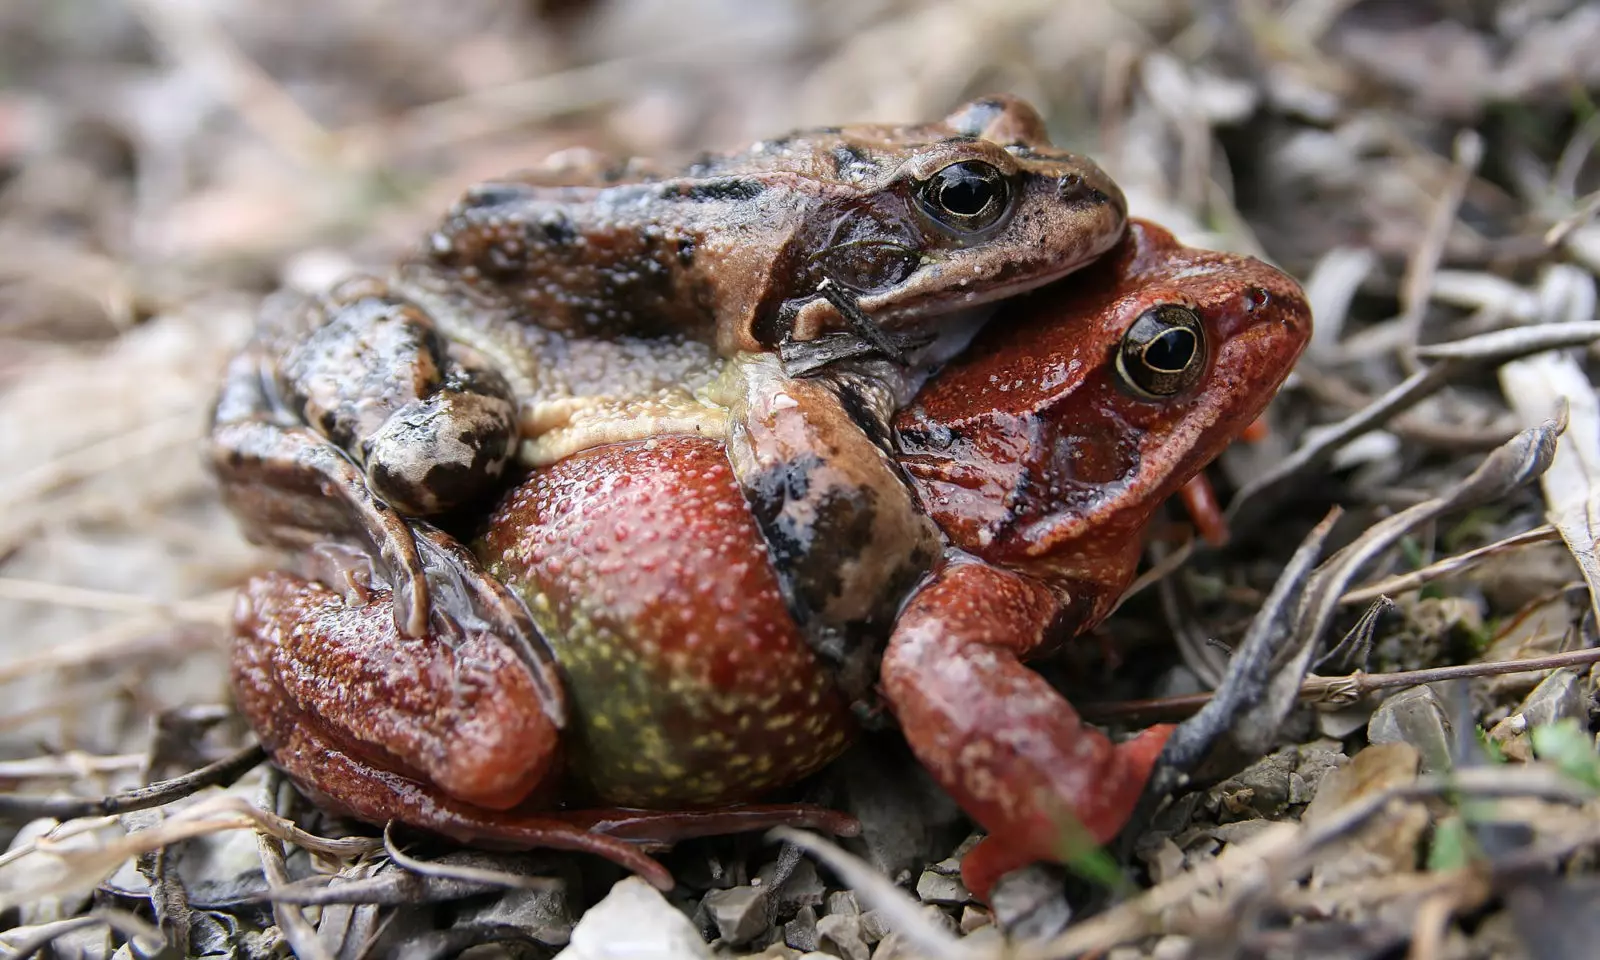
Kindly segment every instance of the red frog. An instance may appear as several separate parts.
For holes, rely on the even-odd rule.
[[[346,576],[343,591],[282,573],[252,580],[237,609],[233,676],[241,708],[281,769],[325,804],[373,822],[397,820],[471,842],[583,849],[612,858],[665,888],[672,878],[643,850],[689,836],[797,823],[848,832],[850,818],[807,806],[749,804],[817,770],[847,747],[856,724],[833,670],[813,650],[785,606],[773,560],[718,438],[666,435],[585,449],[542,470],[503,499],[470,552],[424,523],[416,526],[430,564],[457,575],[470,602],[454,612],[453,629],[412,640],[398,634],[386,590]],[[878,689],[921,763],[990,834],[962,867],[970,889],[982,897],[1000,873],[1032,860],[1059,860],[1068,823],[1102,842],[1121,829],[1171,729],[1156,727],[1120,744],[1081,722],[1066,700],[1023,662],[1100,623],[1133,576],[1152,514],[1259,416],[1289,371],[1312,330],[1304,294],[1290,277],[1254,259],[1182,247],[1162,228],[1138,222],[1107,258],[1070,280],[1017,301],[893,419],[893,449],[920,505],[946,537],[945,556],[905,600],[884,647]],[[487,628],[508,618],[527,625],[517,638]]]

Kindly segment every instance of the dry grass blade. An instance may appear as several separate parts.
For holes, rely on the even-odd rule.
[[[225,594],[196,600],[169,602],[139,595],[91,589],[69,585],[0,577],[0,599],[25,601],[117,613],[158,614],[174,620],[210,624],[225,624],[228,611]]]
[[[1411,591],[1437,580],[1459,575],[1487,560],[1528,546],[1560,539],[1560,534],[1554,526],[1546,525],[1435,562],[1419,569],[1390,577],[1375,583],[1348,591],[1338,599],[1343,606],[1364,604],[1385,596],[1391,596]]]
[[[98,848],[86,850],[56,851],[48,838],[8,852],[1,866],[8,867],[30,856],[54,855],[70,869],[57,883],[0,894],[0,911],[10,910],[26,902],[61,893],[92,888],[129,859],[183,840],[228,830],[255,829],[318,854],[341,859],[364,855],[381,848],[381,842],[370,838],[327,839],[311,835],[285,819],[264,811],[237,796],[219,795],[172,814],[154,828],[133,833]]]
[[[17,939],[9,941],[0,940],[11,952],[7,954],[8,960],[25,960],[36,955],[64,936],[77,930],[104,924],[128,938],[131,946],[139,956],[159,960],[178,955],[168,948],[160,930],[134,914],[119,910],[99,909],[80,917],[40,925],[27,930],[13,931],[19,935]]]
[[[17,657],[0,664],[0,683],[9,682],[59,669],[82,667],[111,660],[164,652],[175,653],[212,646],[215,638],[204,631],[191,629],[173,629],[173,620],[165,615],[131,617],[43,651],[33,656]],[[216,609],[216,625],[225,623],[225,608],[220,601],[212,608],[211,597],[185,603],[191,613],[204,607]],[[214,595],[231,603],[232,590]]]
[[[1499,370],[1502,388],[1513,409],[1526,422],[1555,415],[1561,410],[1570,420],[1570,427],[1556,450],[1549,469],[1541,480],[1549,520],[1555,526],[1577,563],[1590,592],[1592,608],[1600,618],[1600,550],[1596,542],[1600,532],[1600,403],[1590,382],[1576,360],[1562,353],[1548,352],[1507,364]]]
[[[1467,130],[1457,136],[1454,148],[1455,165],[1436,204],[1422,241],[1408,261],[1403,278],[1401,294],[1402,314],[1397,320],[1404,333],[1404,348],[1401,353],[1402,362],[1414,371],[1416,360],[1415,352],[1428,304],[1428,294],[1451,230],[1455,223],[1467,186],[1483,157],[1483,140],[1475,131]]]
[[[534,890],[547,890],[564,886],[559,879],[516,874],[501,870],[439,863],[419,860],[406,855],[393,841],[392,832],[394,824],[391,822],[385,826],[383,837],[385,851],[396,864],[414,873],[431,878],[444,878],[495,887]]]
[[[1146,800],[1163,795],[1175,787],[1182,772],[1193,769],[1224,733],[1231,732],[1240,745],[1261,743],[1275,734],[1279,722],[1294,702],[1293,692],[1302,674],[1296,672],[1285,696],[1272,674],[1286,647],[1295,637],[1296,612],[1327,537],[1341,513],[1335,509],[1307,535],[1286,566],[1231,661],[1221,686],[1198,713],[1172,734],[1163,751],[1160,768],[1146,792]],[[1288,706],[1280,708],[1280,700],[1288,700]]]
[[[1301,683],[1298,693],[1301,702],[1341,705],[1355,702],[1378,690],[1410,687],[1440,681],[1539,672],[1567,667],[1586,667],[1600,662],[1600,647],[1525,659],[1483,662],[1386,673],[1357,672],[1341,676],[1310,676]],[[1164,722],[1188,717],[1203,707],[1214,697],[1214,692],[1179,696],[1083,704],[1079,712],[1087,719],[1097,722]]]
[[[1523,431],[1487,456],[1474,472],[1441,494],[1375,523],[1359,538],[1330,559],[1318,572],[1302,616],[1300,631],[1305,650],[1313,650],[1334,615],[1349,581],[1366,565],[1418,527],[1452,511],[1471,509],[1494,501],[1543,474],[1551,462],[1565,421],[1551,421]]]
[[[281,901],[273,901],[272,909],[274,920],[296,956],[302,960],[334,960],[334,955],[321,941],[316,930],[296,905]],[[270,890],[281,888],[289,883],[281,840],[266,834],[258,834],[257,841],[265,876]]]

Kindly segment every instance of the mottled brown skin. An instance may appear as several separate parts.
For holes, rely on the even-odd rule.
[[[802,130],[731,153],[704,155],[680,171],[653,175],[628,165],[534,172],[473,188],[404,271],[408,281],[431,287],[442,275],[448,292],[510,305],[524,322],[601,337],[687,334],[714,338],[722,355],[762,351],[846,328],[836,307],[817,292],[825,279],[854,293],[861,310],[886,329],[923,326],[931,316],[1000,299],[1066,274],[1111,247],[1123,229],[1126,205],[1119,188],[1089,158],[1053,147],[1037,112],[1016,98],[994,97],[966,104],[940,122],[917,125],[870,125]],[[968,226],[944,216],[923,190],[940,170],[966,161],[986,164],[1005,180],[1008,195],[993,215]]]
[[[427,631],[432,594],[451,585],[429,582],[401,518],[436,516],[492,497],[523,472],[600,443],[666,434],[712,435],[747,450],[735,461],[740,485],[757,504],[763,532],[786,543],[795,561],[780,568],[786,601],[814,634],[878,627],[891,610],[860,598],[887,596],[927,569],[936,533],[917,516],[894,469],[843,411],[845,367],[805,355],[813,386],[791,391],[769,375],[731,384],[729,396],[708,397],[725,358],[830,341],[828,357],[856,358],[874,349],[894,356],[868,391],[903,403],[926,367],[960,347],[979,307],[1067,274],[1110,248],[1125,227],[1121,190],[1087,158],[1051,147],[1037,112],[1017,99],[976,100],[937,123],[804,130],[666,173],[585,158],[472,188],[414,254],[388,278],[358,278],[317,299],[278,296],[262,312],[255,337],[232,366],[214,419],[212,460],[229,504],[253,540],[296,549],[332,535],[371,551],[394,586],[395,615],[409,637]],[[809,533],[819,515],[900,547],[856,556]],[[784,406],[807,446],[794,446],[763,420],[776,403]],[[816,571],[843,564],[856,568],[860,590],[839,589]]]
[[[507,658],[467,627],[458,637],[399,641],[380,593],[343,599],[314,583],[278,575],[253,581],[241,602],[234,665],[241,706],[280,767],[327,801],[375,822],[392,818],[467,839],[590,849],[665,882],[659,866],[618,840],[653,840],[788,821],[848,828],[811,807],[728,807],[799,779],[841,751],[852,730],[844,698],[785,610],[769,554],[718,441],[665,436],[587,450],[537,475],[502,502],[472,558],[454,559],[487,608],[509,591],[524,598],[562,678],[557,711],[515,672],[536,674],[547,661],[538,652]],[[1013,305],[999,326],[932,380],[895,422],[900,457],[920,503],[949,539],[943,563],[909,598],[887,640],[880,690],[919,759],[991,836],[963,865],[968,884],[981,895],[1002,871],[1034,859],[1061,860],[1070,824],[1099,841],[1120,829],[1169,731],[1160,727],[1119,745],[1081,723],[1066,701],[1021,662],[1098,623],[1132,577],[1152,511],[1200,470],[1263,410],[1310,335],[1310,316],[1296,284],[1259,261],[1184,248],[1158,227],[1137,223],[1121,247],[1078,279]],[[1169,319],[1179,309],[1202,346],[1174,367],[1176,353],[1124,352],[1151,315]],[[661,810],[561,811],[560,800]],[[1170,392],[1157,396],[1136,386],[1155,366]]]

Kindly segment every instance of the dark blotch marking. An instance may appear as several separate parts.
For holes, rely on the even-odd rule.
[[[840,144],[830,152],[835,166],[835,175],[842,178],[847,176],[849,171],[853,169],[865,168],[870,169],[874,167],[872,156],[856,145],[850,144]]]
[[[756,341],[763,346],[770,349],[787,340],[794,327],[795,320],[803,301],[792,299],[784,302],[775,310],[769,310],[757,315],[752,323],[751,332]]]
[[[507,183],[488,183],[475,186],[469,189],[460,202],[461,210],[469,210],[508,205],[525,198],[528,194],[528,188],[523,185]]]
[[[569,246],[575,243],[579,236],[578,229],[568,215],[561,211],[552,211],[540,217],[538,221],[529,223],[526,228],[530,245],[547,245],[561,247]]]
[[[693,237],[687,236],[680,236],[677,240],[677,247],[676,251],[679,263],[686,268],[691,267],[694,263],[696,251],[696,243]]]
[[[842,590],[841,567],[856,556],[860,546],[869,543],[877,510],[869,493],[814,486],[812,476],[826,462],[812,453],[775,466],[749,478],[744,486],[748,503],[768,545],[789,607],[803,628]],[[797,513],[814,517],[812,523],[803,522],[789,506],[807,500],[810,508]]]
[[[763,194],[767,188],[762,181],[746,177],[717,177],[691,185],[686,189],[675,186],[668,188],[662,195],[667,199],[679,198],[699,202],[743,202],[753,200]]]
[[[876,414],[873,408],[860,393],[847,384],[841,384],[837,392],[843,410],[871,441],[892,457],[894,453],[889,425]]]

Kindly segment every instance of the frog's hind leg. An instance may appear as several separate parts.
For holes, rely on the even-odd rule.
[[[287,770],[299,787],[325,808],[373,823],[400,822],[466,843],[496,844],[513,849],[562,849],[598,855],[636,873],[661,890],[671,889],[674,880],[665,868],[634,842],[597,833],[561,820],[479,807],[456,800],[437,788],[361,759],[280,702],[272,721],[282,734],[272,752],[276,763]]]
[[[1034,860],[1065,861],[1087,843],[1103,843],[1120,830],[1136,804],[1171,728],[1155,727],[1130,740],[1115,744],[1101,732],[1085,726],[1067,701],[1020,659],[1042,645],[1067,612],[1052,591],[1036,582],[977,563],[949,564],[910,600],[890,640],[882,666],[883,691],[915,754],[960,805],[989,831],[989,838],[967,856],[962,868],[966,886],[981,898],[1001,875]]]
[[[559,764],[559,737],[565,713],[554,668],[542,659],[530,662],[515,643],[467,622],[454,636],[435,632],[414,641],[401,638],[387,613],[389,596],[380,590],[355,604],[323,585],[288,574],[274,573],[251,580],[236,606],[232,672],[237,703],[280,768],[330,806],[374,823],[396,820],[465,840],[488,840],[525,847],[555,847],[596,852],[639,872],[658,884],[671,883],[664,870],[629,843],[553,819],[514,812]],[[480,593],[505,589],[469,565],[461,576],[480,581]]]

